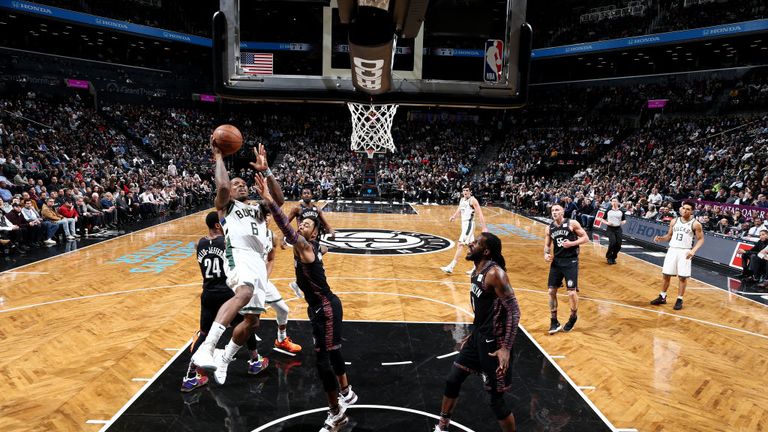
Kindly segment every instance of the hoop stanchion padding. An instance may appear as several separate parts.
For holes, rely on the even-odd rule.
[[[349,102],[347,105],[350,111],[352,119],[351,150],[361,152],[366,152],[369,158],[372,158],[374,153],[382,153],[388,151],[395,152],[395,147],[391,131],[393,119],[399,105],[391,104],[364,104]]]

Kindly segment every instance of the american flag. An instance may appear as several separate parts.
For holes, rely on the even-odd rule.
[[[241,55],[241,67],[244,74],[261,75],[273,75],[273,53],[259,53],[243,52]]]

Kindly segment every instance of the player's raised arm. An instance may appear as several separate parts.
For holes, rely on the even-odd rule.
[[[273,198],[266,179],[261,175],[257,174],[255,177],[255,187],[261,196],[264,203],[269,208],[277,226],[278,226],[284,235],[287,242],[292,245],[300,251],[303,251],[312,246],[298,232],[291,227],[286,216]]]
[[[223,155],[221,151],[214,143],[214,138],[211,134],[210,143],[215,164],[214,170],[216,189],[216,195],[214,203],[217,210],[225,210],[231,199],[230,196],[230,179],[226,168],[223,161]]]
[[[256,157],[256,161],[249,164],[253,167],[267,179],[267,185],[275,203],[280,207],[284,204],[284,197],[280,186],[269,167],[268,164],[266,152],[264,145],[260,143],[258,149],[254,148],[254,153]]]

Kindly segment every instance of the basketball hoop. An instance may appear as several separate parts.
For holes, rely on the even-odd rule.
[[[350,111],[352,119],[351,150],[359,152],[365,152],[369,158],[373,158],[374,153],[379,152],[380,153],[388,151],[395,152],[395,147],[391,132],[393,119],[398,107],[396,104],[365,104],[349,102],[347,104]]]

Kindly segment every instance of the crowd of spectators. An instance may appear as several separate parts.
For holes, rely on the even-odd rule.
[[[733,207],[725,208],[712,203],[768,209],[768,116],[742,116],[718,118],[682,118],[656,121],[626,136],[587,168],[570,178],[561,176],[534,177],[521,170],[509,170],[502,186],[493,184],[482,192],[491,194],[488,199],[505,201],[526,210],[545,214],[550,203],[565,201],[567,205],[566,213],[590,227],[599,208],[608,209],[611,198],[618,198],[627,213],[639,217],[665,222],[676,216],[676,211],[683,199],[698,202],[696,214],[705,229],[723,235],[756,241],[765,221],[757,217],[758,213]],[[493,167],[485,173],[496,173],[498,180],[499,169]]]
[[[768,17],[768,7],[764,1],[756,0],[704,1],[686,6],[684,0],[647,0],[642,2],[645,6],[641,13],[613,18],[606,17],[599,20],[582,20],[581,16],[596,7],[612,5],[618,8],[625,7],[628,2],[619,0],[572,4],[566,2],[558,8],[557,2],[534,3],[529,5],[527,18],[534,28],[534,48],[537,48],[636,36],[746,21]]]
[[[64,243],[88,236],[115,235],[124,224],[190,208],[200,202],[208,202],[211,191],[209,176],[198,172],[180,172],[174,167],[159,164],[136,146],[100,113],[86,106],[77,98],[64,102],[49,100],[30,92],[23,97],[0,100],[0,196],[4,213],[0,219],[0,231],[6,247],[25,252],[30,249]]]

